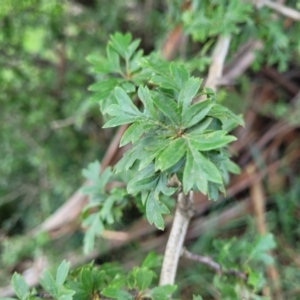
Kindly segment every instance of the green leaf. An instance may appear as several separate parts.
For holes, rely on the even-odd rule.
[[[186,111],[190,105],[193,99],[197,93],[199,89],[201,84],[201,80],[197,78],[192,77],[188,79],[188,80],[184,85],[179,94],[178,98],[178,102],[182,107],[182,111],[183,113],[186,112]]]
[[[157,267],[161,265],[161,259],[162,257],[157,255],[155,252],[149,252],[143,262],[141,266],[149,269]]]
[[[87,167],[87,168],[82,170],[82,174],[85,178],[90,180],[94,182],[96,182],[98,180],[100,173],[100,163],[98,161],[94,161],[96,162],[89,163]]]
[[[130,126],[125,132],[122,137],[120,143],[120,147],[121,147],[131,142],[133,143],[138,140],[145,130],[143,125],[142,122],[137,121],[131,125]]]
[[[185,194],[187,194],[194,186],[195,185],[198,189],[200,191],[204,194],[207,194],[208,184],[207,178],[203,174],[201,165],[199,165],[199,158],[195,163],[194,159],[195,160],[194,156],[198,157],[197,152],[188,151],[187,154],[187,158],[186,163],[184,168],[183,179],[183,189]]]
[[[40,282],[44,289],[55,298],[58,298],[58,292],[59,292],[55,281],[54,279],[48,270],[45,270],[43,273],[41,279],[40,277]]]
[[[178,139],[171,140],[168,145],[158,156],[156,162],[156,170],[161,169],[159,170],[163,171],[175,165],[184,155],[186,151],[186,143],[184,139],[182,138],[176,138]]]
[[[186,128],[192,127],[193,126],[197,124],[205,118],[213,106],[212,102],[208,100],[205,101],[199,102],[198,102],[189,107],[187,110],[183,111],[182,118],[182,125]]]
[[[236,140],[235,136],[227,135],[226,136],[227,132],[225,131],[212,131],[212,132],[195,135],[191,134],[187,135],[190,145],[196,149],[200,151],[207,151],[221,148],[227,144],[231,142]]]
[[[109,78],[109,79],[98,82],[89,86],[88,90],[98,92],[96,93],[90,97],[90,101],[93,103],[100,101],[107,98],[113,91],[115,87],[119,84],[121,80],[114,78]]]
[[[165,285],[163,286],[159,286],[154,288],[149,292],[152,297],[153,300],[166,300],[170,299],[170,295],[176,291],[177,287],[176,285]]]
[[[104,226],[100,218],[99,213],[94,213],[96,214],[91,214],[87,219],[86,218],[82,224],[85,228],[85,226],[89,226],[89,227],[84,237],[84,253],[87,254],[94,248],[95,238],[98,235],[103,231],[104,227]]]
[[[131,300],[135,299],[131,296],[131,294],[125,291],[120,289],[121,288],[109,287],[105,287],[101,292],[102,295],[106,297],[109,297],[114,299],[123,300]]]
[[[273,235],[270,233],[258,238],[254,245],[254,249],[250,252],[248,260],[253,260],[261,262],[268,264],[270,264],[274,263],[274,259],[270,254],[269,256],[268,251],[275,248],[276,246],[275,240]]]
[[[232,161],[228,159],[227,161],[226,159],[225,166],[228,171],[229,172],[235,174],[240,174],[240,170],[239,166]]]
[[[111,45],[108,45],[106,49],[108,61],[109,61],[112,70],[113,68],[114,72],[120,73],[122,72],[120,64],[120,58],[117,52],[113,49]]]
[[[182,89],[184,85],[188,80],[189,79],[189,75],[187,71],[184,66],[185,65],[179,65],[173,62],[170,65],[170,70],[176,83],[178,87],[178,89]]]
[[[194,135],[198,134],[202,134],[204,130],[208,128],[212,122],[213,120],[213,118],[206,118],[202,121],[201,121],[197,124],[189,128],[185,131],[186,134],[190,134],[190,133]]]
[[[163,230],[164,228],[164,221],[162,217],[162,214],[166,214],[170,212],[166,205],[159,201],[158,196],[152,191],[149,195],[146,204],[146,215],[148,220],[150,224],[154,224],[158,229]]]
[[[61,288],[63,285],[67,277],[69,270],[70,263],[67,263],[64,259],[61,264],[59,266],[57,270],[56,277],[56,284],[58,288]]]
[[[233,120],[240,125],[244,126],[244,122],[242,118],[236,115],[228,109],[223,106],[218,104],[214,104],[214,105],[209,112],[208,115],[216,118],[223,119],[231,119]]]
[[[132,56],[133,54],[137,49],[140,43],[140,42],[139,38],[138,40],[136,40],[129,44],[129,45],[126,52],[126,59],[129,60]]]
[[[138,288],[142,291],[149,287],[152,281],[154,272],[146,268],[139,268],[136,273],[136,283]]]
[[[117,100],[121,110],[124,112],[122,113],[129,113],[133,115],[141,115],[141,113],[133,103],[129,96],[127,94],[122,88],[118,87],[117,86],[114,90],[114,94]]]
[[[176,84],[173,80],[172,78],[165,76],[158,75],[154,75],[153,77],[152,75],[150,82],[155,85],[157,85],[165,89],[176,90],[174,91],[178,90],[178,88]]]
[[[114,127],[126,124],[129,124],[134,122],[140,119],[140,117],[136,116],[132,116],[128,115],[126,116],[125,114],[122,116],[123,115],[115,117],[108,121],[103,127],[104,128]]]
[[[151,189],[155,187],[157,183],[158,179],[158,175],[154,174],[152,176],[140,179],[141,180],[136,181],[136,179],[134,178],[128,183],[127,188],[128,193],[131,194],[142,191]]]
[[[19,274],[15,272],[12,278],[12,285],[15,292],[19,299],[24,299],[28,296],[29,292],[29,289],[27,284],[24,278]]]
[[[130,33],[122,34],[118,32],[110,36],[110,40],[111,38],[110,45],[125,59],[126,59],[128,55],[127,50],[128,52],[128,47],[132,39],[132,37]]]
[[[170,120],[172,124],[179,125],[180,119],[179,109],[174,100],[161,94],[156,93],[153,98],[153,101],[156,107]]]
[[[193,295],[193,300],[203,300],[203,298],[199,295]]]
[[[157,116],[155,108],[153,104],[153,100],[150,92],[148,88],[149,87],[144,87],[140,86],[138,90],[138,95],[144,106],[147,111],[149,111],[150,115],[154,118],[158,117]]]
[[[58,300],[72,300],[73,298],[73,294],[74,296],[75,292],[74,290],[66,289],[64,289],[66,288],[62,289],[59,295]]]

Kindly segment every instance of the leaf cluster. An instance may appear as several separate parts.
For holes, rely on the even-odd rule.
[[[253,4],[236,0],[206,1],[193,1],[190,9],[183,13],[181,19],[184,25],[186,32],[192,36],[194,40],[208,43],[209,38],[213,39],[219,35],[232,35],[232,44],[238,46],[248,41],[250,36],[254,39],[262,41],[264,45],[261,50],[257,51],[257,58],[254,63],[254,67],[257,69],[264,63],[271,65],[278,64],[280,72],[286,70],[293,53],[297,52],[299,55],[299,39],[294,38],[300,34],[300,25],[296,24],[287,28],[284,24],[284,18],[280,16],[274,18],[274,13],[271,9],[263,7],[257,10]]]
[[[104,110],[111,118],[103,127],[114,127],[127,124],[131,124],[121,139],[120,146],[124,146],[131,142],[132,146],[114,168],[116,172],[127,171],[131,169],[136,170],[136,175],[128,184],[127,189],[128,193],[133,194],[141,193],[143,203],[146,208],[146,215],[150,223],[154,223],[158,228],[163,229],[164,225],[162,214],[168,213],[168,208],[160,199],[160,195],[171,195],[181,189],[186,194],[191,190],[199,191],[208,195],[210,199],[217,199],[219,190],[225,192],[224,184],[227,180],[229,171],[237,172],[237,168],[230,160],[224,146],[236,139],[229,134],[225,124],[228,120],[236,124],[243,124],[243,121],[229,110],[216,102],[216,97],[213,91],[209,89],[201,90],[201,79],[191,76],[183,65],[165,62],[153,55],[147,58],[140,57],[139,67],[149,77],[144,77],[144,84],[138,87],[136,94],[127,92],[121,84],[109,90],[115,98]],[[130,43],[130,39],[128,35],[117,34],[112,37],[108,47],[113,47],[125,60],[134,57],[132,49],[136,49],[138,43],[134,42]],[[101,72],[112,71],[113,66],[117,69],[118,63],[113,64],[108,51],[106,62],[110,67],[105,67],[105,62],[102,66]],[[168,187],[168,182],[172,176],[176,176],[181,184],[177,189]],[[107,85],[101,81],[97,85],[101,90],[102,84],[105,91]],[[196,100],[202,94],[207,100],[198,102]]]
[[[96,161],[89,164],[82,172],[85,178],[89,180],[91,183],[80,190],[85,194],[89,196],[89,202],[83,210],[82,215],[83,221],[82,225],[88,228],[85,234],[84,243],[84,252],[87,253],[91,251],[94,247],[95,237],[101,234],[107,224],[109,225],[119,221],[122,216],[122,210],[127,206],[129,198],[126,189],[123,187],[117,186],[107,191],[107,185],[109,182],[113,182],[113,174],[111,168],[106,168],[104,172],[99,176],[100,167],[100,163]]]
[[[167,285],[165,286],[155,286],[154,280],[157,276],[153,269],[161,264],[161,258],[154,253],[150,252],[140,267],[136,267],[127,273],[117,266],[112,264],[104,264],[97,268],[93,263],[82,266],[70,273],[69,270],[69,263],[63,261],[57,269],[55,278],[48,270],[44,271],[40,280],[43,292],[39,293],[34,289],[30,291],[23,277],[17,273],[13,274],[12,284],[18,300],[28,300],[41,299],[45,297],[61,300],[70,300],[107,299],[130,300],[140,299],[165,300],[170,299],[169,295],[176,291],[176,286]],[[16,298],[4,298],[4,300],[13,300]]]

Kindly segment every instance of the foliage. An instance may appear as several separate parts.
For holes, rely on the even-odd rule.
[[[82,266],[78,269],[73,271],[69,274],[69,264],[64,261],[58,266],[55,279],[48,270],[44,271],[42,276],[40,282],[45,291],[54,298],[60,300],[83,299],[99,299],[99,297],[108,297],[108,299],[118,299],[122,300],[129,299],[146,299],[160,300],[169,299],[168,295],[172,293],[177,288],[174,286],[151,287],[152,282],[155,278],[157,274],[152,270],[160,264],[160,259],[152,252],[150,252],[140,267],[136,267],[126,275],[120,271],[122,271],[119,267],[115,267],[109,264],[97,267],[92,264]],[[30,291],[22,276],[16,273],[12,277],[12,284],[18,298],[16,299],[25,300],[44,298],[34,290]],[[16,298],[4,298],[7,300]]]
[[[214,200],[219,199],[219,192],[226,194],[225,186],[229,181],[229,173],[239,173],[239,168],[231,159],[226,146],[236,139],[229,132],[238,125],[243,125],[242,118],[223,105],[229,106],[221,94],[200,86],[209,66],[212,47],[218,35],[232,35],[231,55],[251,37],[255,40],[264,42],[264,48],[258,51],[252,68],[257,69],[265,64],[276,65],[281,72],[299,59],[299,24],[290,24],[283,17],[274,18],[274,13],[268,8],[257,9],[249,3],[238,1],[192,1],[185,7],[178,1],[150,1],[154,9],[149,13],[146,2],[132,1],[107,2],[104,11],[102,1],[93,1],[90,7],[81,6],[75,1],[62,2],[57,0],[27,1],[3,1],[0,11],[2,30],[0,34],[1,55],[0,62],[3,66],[0,75],[2,86],[0,99],[3,109],[0,114],[3,125],[0,134],[2,160],[0,164],[0,196],[5,196],[0,204],[0,222],[5,234],[13,235],[1,241],[1,266],[13,271],[21,259],[35,258],[40,252],[55,251],[48,238],[16,235],[14,231],[27,232],[37,225],[59,207],[81,181],[79,169],[88,162],[101,157],[115,127],[122,126],[127,127],[119,145],[128,149],[114,168],[106,168],[99,176],[100,164],[97,160],[81,172],[89,183],[80,191],[89,196],[89,202],[82,212],[83,226],[86,230],[83,241],[85,254],[95,248],[95,239],[106,229],[116,228],[123,219],[125,210],[133,203],[147,219],[159,229],[164,229],[164,215],[170,213],[169,203],[174,202],[174,196],[182,191],[186,194],[192,191],[201,192]],[[156,267],[160,267],[160,260],[151,252],[140,267],[125,270],[118,265],[89,263],[71,271],[65,260],[58,267],[55,275],[46,270],[40,280],[40,292],[27,286],[22,276],[16,273],[12,276],[12,284],[18,299],[39,299],[45,296],[57,299],[170,299],[170,294],[180,297],[186,282],[191,288],[190,294],[201,293],[202,297],[194,295],[193,299],[198,300],[217,295],[224,299],[238,299],[242,294],[252,299],[263,299],[260,294],[266,279],[263,274],[267,265],[275,262],[268,252],[275,247],[274,237],[270,234],[262,237],[246,234],[229,240],[208,236],[209,243],[199,252],[209,254],[226,270],[235,268],[248,275],[247,281],[211,272],[201,265],[181,271],[177,286],[158,286]],[[148,54],[161,43],[161,39],[176,23],[182,23],[187,39],[186,51],[178,60],[171,63],[162,60],[157,50]],[[288,217],[298,207],[295,189],[288,194],[274,196],[278,225],[291,244],[298,232],[297,219]],[[266,112],[294,124],[298,124],[298,108],[289,110],[283,101]],[[286,290],[299,276],[297,270],[286,268]],[[98,131],[104,122],[104,128],[112,128],[106,136]],[[98,104],[104,117],[99,119]],[[83,60],[86,55],[91,67]],[[72,244],[65,240],[65,244],[72,248]],[[198,253],[197,243],[192,248]],[[210,234],[204,233],[201,241]],[[199,282],[204,288],[198,291]],[[87,85],[94,95],[87,92]],[[169,185],[175,179],[177,185]],[[131,14],[134,9],[139,13]]]

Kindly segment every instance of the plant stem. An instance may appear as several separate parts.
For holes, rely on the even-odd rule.
[[[190,220],[194,213],[193,208],[193,193],[191,190],[187,196],[182,193],[179,193],[177,206],[173,223],[169,238],[167,244],[164,256],[163,264],[160,276],[160,285],[173,284],[175,280],[179,258],[182,252],[182,248],[183,244]],[[217,87],[217,81],[221,78],[225,59],[230,45],[231,37],[229,36],[219,36],[212,57],[212,62],[210,66],[207,79],[204,87],[209,87],[215,91]],[[198,100],[203,100],[201,96]]]
[[[182,194],[184,193],[179,193],[177,206],[173,223],[169,238],[166,247],[163,264],[160,277],[160,285],[174,284],[179,258],[181,254],[182,248],[187,230],[190,220],[194,213],[193,208],[193,192],[191,191],[188,195]]]

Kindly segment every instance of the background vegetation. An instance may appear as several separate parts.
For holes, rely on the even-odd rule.
[[[30,270],[36,275],[45,267],[55,268],[63,259],[70,260],[73,267],[95,259],[97,264],[118,261],[125,270],[140,264],[150,249],[163,254],[167,234],[159,232],[147,223],[134,202],[130,201],[119,222],[108,230],[96,241],[97,249],[88,255],[81,254],[85,230],[80,226],[80,212],[85,203],[72,194],[82,186],[84,179],[81,170],[96,159],[103,163],[114,164],[123,153],[112,147],[116,130],[102,128],[104,121],[94,96],[88,89],[91,84],[102,79],[101,75],[94,73],[86,58],[90,55],[105,55],[105,48],[110,35],[116,31],[131,32],[133,39],[141,39],[140,47],[146,55],[156,48],[168,59],[182,61],[199,77],[205,78],[217,35],[231,33],[233,37],[217,99],[238,114],[243,113],[246,125],[233,133],[239,138],[230,149],[234,160],[241,168],[241,174],[232,177],[226,196],[213,203],[199,194],[196,203],[196,212],[187,235],[187,244],[193,252],[209,256],[226,268],[236,267],[246,273],[245,263],[253,253],[257,277],[252,278],[257,297],[264,296],[273,299],[300,299],[299,224],[299,182],[300,58],[300,26],[298,21],[278,13],[269,7],[253,7],[251,3],[239,5],[237,1],[204,1],[205,15],[199,16],[198,0],[185,5],[182,1],[135,0],[125,1],[82,0],[78,1],[39,0],[3,0],[0,5],[0,79],[0,118],[1,122],[0,139],[0,254],[0,292],[4,293],[14,271],[21,273]],[[177,298],[188,299],[198,292],[205,299],[226,299],[220,295],[230,294],[237,286],[231,277],[225,277],[202,265],[182,259],[177,279]],[[285,5],[297,9],[300,5],[299,1],[286,1]],[[67,203],[74,203],[60,215],[54,215]],[[250,46],[253,57],[243,69]],[[264,257],[259,256],[266,248],[270,252]],[[237,77],[231,74],[236,70],[240,72]],[[220,23],[223,17],[229,23]],[[167,216],[167,229],[171,222]]]

